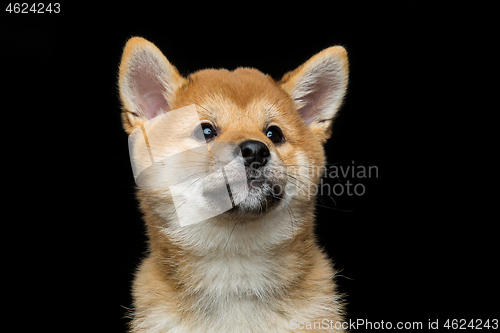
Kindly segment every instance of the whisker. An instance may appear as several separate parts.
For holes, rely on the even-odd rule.
[[[329,209],[345,212],[352,212],[355,210],[349,209],[342,209],[335,207],[327,206],[316,203],[316,206]],[[290,199],[294,200],[305,203],[307,202],[298,198],[293,198],[293,197]]]
[[[226,243],[225,248],[226,248],[225,251],[227,251],[227,246],[228,244],[232,234],[235,228],[238,223],[238,221],[236,221],[232,228],[230,233],[228,237],[228,239]]]

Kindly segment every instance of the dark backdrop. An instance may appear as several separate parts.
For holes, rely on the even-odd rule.
[[[117,81],[117,71],[123,46],[128,38],[139,35],[155,43],[183,75],[208,67],[233,69],[239,66],[255,67],[277,79],[329,45],[343,45],[349,53],[350,81],[345,102],[333,126],[333,135],[326,147],[330,167],[377,166],[378,174],[369,179],[346,177],[328,183],[363,183],[364,195],[319,196],[317,238],[341,271],[337,280],[340,290],[347,294],[348,318],[375,321],[421,321],[426,328],[429,321],[452,319],[489,319],[496,310],[498,250],[493,241],[492,219],[482,217],[463,196],[475,197],[463,190],[464,175],[457,170],[450,141],[451,125],[438,98],[443,96],[439,66],[446,65],[444,32],[433,15],[413,1],[402,5],[357,5],[346,8],[313,4],[275,10],[240,4],[233,9],[193,4],[191,10],[141,4],[104,8],[94,5],[63,5],[61,14],[2,14],[0,24],[5,107],[3,120],[16,126],[5,126],[4,151],[8,161],[30,161],[5,164],[8,170],[21,171],[22,178],[5,177],[16,182],[9,209],[17,211],[17,222],[9,224],[7,234],[15,236],[16,242],[5,255],[14,283],[22,279],[21,298],[25,313],[44,313],[35,325],[108,332],[124,332],[126,325],[126,308],[131,306],[130,289],[133,273],[146,248],[143,226],[134,196],[134,185],[128,154],[127,137],[121,128]]]

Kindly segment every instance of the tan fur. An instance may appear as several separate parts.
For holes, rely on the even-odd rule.
[[[217,140],[239,144],[246,140],[257,140],[266,144],[271,152],[273,166],[286,167],[291,172],[287,182],[307,191],[296,195],[287,195],[277,207],[262,214],[259,218],[223,214],[216,219],[184,227],[172,224],[168,219],[173,209],[172,201],[160,190],[139,189],[137,195],[147,228],[149,240],[149,253],[138,270],[133,285],[134,310],[132,315],[131,332],[204,332],[331,332],[336,330],[326,329],[290,329],[290,321],[305,322],[320,322],[325,319],[335,322],[343,319],[342,300],[336,291],[333,278],[335,274],[330,261],[317,245],[313,231],[315,197],[308,192],[319,181],[320,173],[318,168],[326,164],[322,145],[330,135],[331,120],[340,106],[347,85],[347,57],[343,47],[332,47],[321,52],[278,82],[254,69],[240,68],[234,71],[208,69],[199,71],[184,79],[154,45],[142,38],[132,38],[126,45],[121,63],[119,83],[123,110],[122,118],[125,130],[130,133],[148,119],[144,107],[145,103],[136,93],[141,90],[134,86],[134,72],[145,58],[156,72],[151,82],[160,82],[164,87],[162,93],[169,111],[194,104],[199,106],[201,119],[215,123],[220,130]],[[332,71],[331,75],[322,83],[322,87],[333,78],[336,89],[330,100],[325,100],[314,106],[315,113],[307,125],[300,113],[312,88],[311,84],[322,71]],[[264,132],[269,125],[278,126],[284,134],[286,141],[280,145],[274,145]],[[324,96],[319,94],[310,100]]]

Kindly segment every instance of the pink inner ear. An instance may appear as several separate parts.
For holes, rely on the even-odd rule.
[[[136,97],[136,101],[141,110],[148,120],[168,111],[169,107],[168,103],[164,96],[166,88],[160,77],[165,74],[155,62],[148,59],[150,61],[144,61],[135,69],[131,75],[131,78],[133,94]]]
[[[314,87],[312,92],[302,97],[301,100],[306,103],[303,107],[298,110],[306,125],[308,125],[312,122],[317,119],[321,120],[324,116],[322,113],[322,105],[325,98],[328,98],[328,91],[333,87],[318,82]]]
[[[335,64],[318,66],[309,72],[302,83],[303,85],[300,89],[306,93],[300,99],[301,102],[306,104],[298,110],[307,126],[315,121],[324,121],[333,117],[337,109],[339,102],[343,96],[342,84],[343,80],[340,71],[336,68]]]
[[[168,103],[161,92],[155,91],[141,93],[141,98],[144,103],[140,103],[143,109],[143,111],[148,120],[153,118],[163,113],[168,111],[169,106]]]

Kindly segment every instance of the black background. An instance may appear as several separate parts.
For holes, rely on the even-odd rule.
[[[270,8],[240,4],[230,8],[191,4],[192,9],[144,4],[104,8],[93,5],[62,4],[61,14],[1,14],[0,29],[3,82],[5,174],[21,174],[4,180],[14,184],[6,211],[13,211],[14,221],[7,224],[6,240],[11,240],[3,256],[16,291],[14,311],[21,309],[38,326],[60,328],[66,331],[125,332],[127,307],[131,307],[130,290],[133,273],[146,248],[143,226],[134,196],[134,184],[128,156],[127,137],[121,128],[117,81],[117,72],[123,46],[131,36],[141,36],[155,43],[183,75],[208,67],[233,69],[240,66],[255,67],[277,79],[329,45],[343,45],[349,53],[350,81],[345,102],[333,127],[333,135],[326,147],[329,163],[345,167],[353,164],[378,167],[378,177],[351,181],[363,183],[367,192],[362,196],[319,197],[317,237],[341,272],[337,280],[340,290],[348,295],[348,318],[376,321],[422,321],[425,328],[429,320],[463,319],[498,318],[498,250],[493,223],[499,219],[482,213],[489,201],[475,201],[483,193],[469,186],[472,181],[461,153],[474,151],[474,145],[457,130],[456,119],[464,113],[457,107],[451,117],[443,99],[451,95],[460,96],[464,91],[447,91],[446,69],[454,58],[449,49],[464,23],[458,20],[440,24],[449,13],[437,13],[414,2],[395,5],[320,6],[316,4]],[[475,37],[462,34],[464,41]]]

